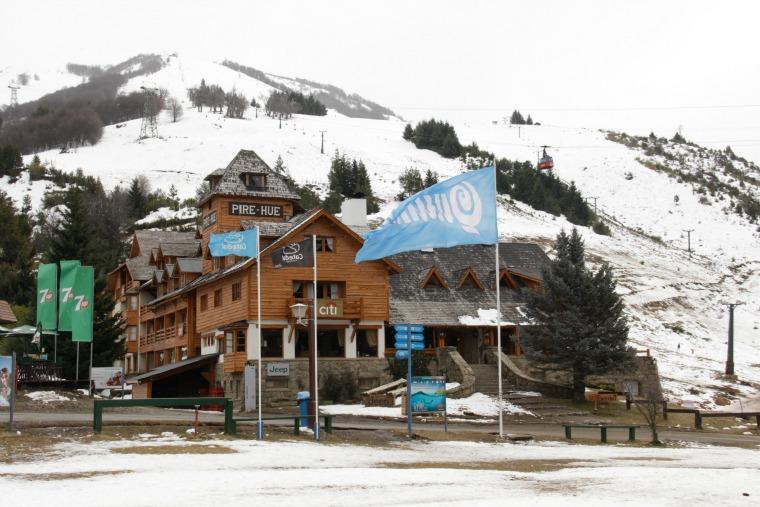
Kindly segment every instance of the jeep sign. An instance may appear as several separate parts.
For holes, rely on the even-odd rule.
[[[289,363],[268,363],[267,366],[267,377],[285,377],[289,376]]]

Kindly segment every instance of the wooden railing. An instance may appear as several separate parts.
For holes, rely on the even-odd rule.
[[[140,337],[140,343],[141,347],[145,347],[162,341],[171,339],[176,337],[176,326],[170,326],[163,329],[147,333]]]

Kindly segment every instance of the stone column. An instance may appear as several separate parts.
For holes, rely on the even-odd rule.
[[[255,321],[248,321],[248,326],[246,340],[247,360],[254,360],[259,359],[259,352],[260,334]]]
[[[296,345],[297,326],[293,325],[289,325],[284,329],[283,338],[283,359],[294,359],[295,357]],[[292,331],[292,338],[289,343],[288,339],[291,335]],[[293,330],[294,326],[296,329]]]
[[[378,330],[377,334],[378,334],[377,346],[378,358],[385,358],[385,350],[386,346],[385,343],[385,327],[381,325],[381,326]]]

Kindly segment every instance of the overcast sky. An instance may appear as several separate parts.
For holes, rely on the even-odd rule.
[[[750,140],[760,138],[760,63],[757,24],[760,17],[760,2],[642,1],[392,1],[213,1],[69,0],[63,1],[1,0],[0,65],[11,64],[115,63],[140,52],[179,52],[219,60],[226,57],[269,72],[332,83],[413,117],[418,107],[430,112],[457,109],[477,110],[495,117],[500,110],[522,109],[547,122],[584,124],[646,122],[653,129],[684,125],[685,131],[713,129],[714,140],[730,140],[740,135],[734,130],[752,128]]]

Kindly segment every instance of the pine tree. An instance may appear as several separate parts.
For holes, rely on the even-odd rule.
[[[438,175],[429,169],[427,169],[424,180],[423,184],[423,188],[427,188],[439,182],[439,178]]]
[[[146,215],[147,209],[148,196],[145,188],[141,181],[138,177],[134,177],[131,182],[128,192],[129,212],[129,217],[135,220],[142,218]]]
[[[574,400],[581,402],[585,399],[586,380],[589,375],[602,374],[629,367],[632,361],[630,350],[627,346],[628,330],[622,299],[616,292],[616,285],[611,267],[605,263],[594,273],[585,266],[583,240],[575,228],[569,237],[563,230],[558,236],[555,247],[556,257],[543,272],[543,291],[528,292],[527,314],[537,324],[525,329],[527,338],[524,343],[527,353],[535,359],[550,361],[572,371]]]
[[[525,120],[521,113],[517,110],[514,110],[510,118],[510,124],[515,125],[521,125],[525,124]]]
[[[402,136],[404,140],[410,141],[412,140],[414,133],[412,128],[410,124],[406,124]]]
[[[272,168],[274,172],[278,174],[285,175],[286,173],[286,168],[283,160],[282,158],[279,154],[278,157],[273,168]]]
[[[403,200],[420,191],[425,188],[423,179],[418,169],[414,168],[408,168],[403,171],[399,177],[399,183],[402,187],[402,191],[398,196],[398,200]]]
[[[32,227],[28,217],[25,213],[17,212],[12,199],[0,190],[0,221],[3,231],[0,235],[0,298],[16,305],[33,306],[35,293],[34,278],[32,272],[32,260],[34,256],[34,249],[31,242]]]
[[[173,183],[170,187],[168,194],[168,198],[172,201],[172,207],[175,211],[179,209],[179,205],[178,192]]]

